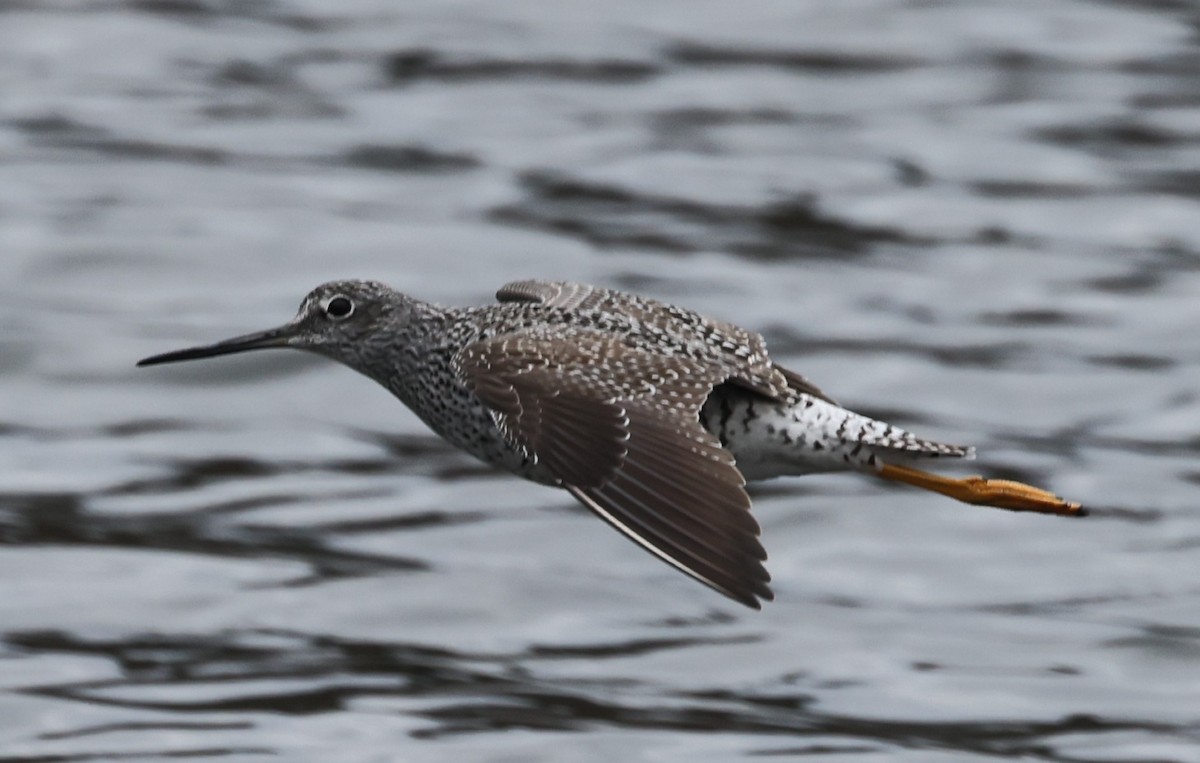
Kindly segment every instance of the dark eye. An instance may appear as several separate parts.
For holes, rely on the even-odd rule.
[[[347,317],[354,311],[354,304],[350,299],[343,296],[337,296],[330,300],[325,308],[326,314],[332,318],[339,319]]]

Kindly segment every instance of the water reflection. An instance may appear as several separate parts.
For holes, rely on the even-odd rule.
[[[815,695],[801,688],[816,678],[794,675],[788,682],[800,687],[764,693],[713,688],[664,695],[633,677],[617,675],[599,681],[559,680],[537,675],[546,661],[587,659],[593,661],[725,643],[738,643],[739,639],[675,638],[649,642],[599,643],[569,650],[537,645],[515,654],[466,654],[417,644],[362,642],[304,633],[247,631],[196,635],[147,634],[119,640],[88,639],[61,632],[9,633],[4,642],[23,653],[101,656],[115,664],[121,678],[24,689],[27,694],[152,711],[171,711],[170,719],[157,724],[119,724],[57,732],[44,738],[61,739],[115,731],[181,730],[223,732],[251,730],[253,722],[189,721],[207,714],[317,714],[349,710],[362,698],[422,699],[426,709],[415,712],[429,723],[414,734],[424,740],[459,734],[519,730],[582,731],[599,726],[695,733],[731,732],[763,735],[757,755],[868,751],[901,748],[949,751],[1047,761],[1077,761],[1077,756],[1055,752],[1056,740],[1070,735],[1151,732],[1184,740],[1194,738],[1195,728],[1168,723],[1132,722],[1076,714],[1050,721],[1016,719],[1000,722],[944,722],[894,721],[825,713],[815,706]],[[938,670],[937,666],[913,665],[914,671]],[[821,742],[808,747],[806,738]]]

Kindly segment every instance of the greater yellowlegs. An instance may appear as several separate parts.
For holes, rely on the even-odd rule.
[[[952,479],[917,469],[912,464],[940,457],[971,458],[972,448],[933,442],[839,406],[806,378],[771,362],[762,336],[679,307],[616,291],[567,282],[519,281],[500,288],[496,305],[446,309],[412,298],[378,282],[349,280],[327,283],[310,292],[291,321],[274,329],[143,359],[139,367],[267,348],[290,347],[314,352],[345,364],[385,386],[443,438],[484,461],[540,483],[564,488],[585,506],[654,555],[732,599],[754,608],[773,597],[745,481],[841,470],[859,471],[937,492],[968,503],[1060,515],[1082,515],[1081,506],[1024,483],[975,477]]]

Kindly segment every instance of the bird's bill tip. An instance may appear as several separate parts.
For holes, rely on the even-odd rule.
[[[143,367],[183,361],[201,359],[261,349],[287,347],[294,333],[290,326],[277,328],[236,337],[212,344],[193,347],[164,353],[144,358],[135,363],[137,367]]]

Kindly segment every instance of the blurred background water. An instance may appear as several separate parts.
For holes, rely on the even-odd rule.
[[[7,0],[0,20],[0,760],[595,761],[865,760],[1200,761],[1200,375],[1200,7],[1185,0],[773,0],[761,3],[382,0]],[[459,304],[487,301],[499,283],[525,277],[567,278],[644,292],[764,332],[775,356],[854,408],[981,451],[976,469],[1046,485],[1098,509],[1090,520],[1070,521],[984,510],[848,475],[772,483],[754,493],[778,597],[759,614],[737,607],[646,556],[558,493],[493,472],[444,446],[380,388],[342,368],[294,353],[267,353],[175,368],[134,370],[140,356],[282,323],[316,283],[339,277],[375,277],[426,299]]]

